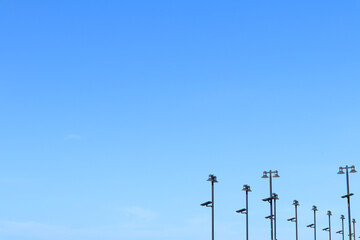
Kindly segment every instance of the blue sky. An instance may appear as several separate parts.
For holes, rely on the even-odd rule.
[[[299,214],[300,238],[312,238],[312,231],[304,227],[312,222],[312,205],[318,205],[319,230],[327,226],[327,209],[333,212],[333,230],[340,230],[340,214],[346,214],[346,201],[339,197],[345,193],[345,177],[336,174],[340,165],[359,165],[360,123],[360,70],[360,1],[217,1],[213,0],[151,1],[18,1],[0,0],[0,130],[1,157],[0,178],[0,238],[10,240],[201,240],[210,239],[210,211],[198,205],[210,199],[210,185],[206,180],[209,173],[217,174],[219,182],[216,186],[216,238],[226,240],[244,239],[244,216],[237,215],[234,211],[245,206],[242,184],[250,184],[253,190],[250,196],[250,237],[254,240],[269,238],[268,205],[260,200],[268,196],[268,182],[260,177],[263,170],[278,169],[281,178],[274,180],[274,191],[279,194],[278,211],[278,239],[291,239],[294,235],[294,225],[285,221],[293,215],[292,200],[300,201]],[[353,216],[360,219],[360,175],[351,174]],[[327,234],[318,230],[318,239],[327,240]]]

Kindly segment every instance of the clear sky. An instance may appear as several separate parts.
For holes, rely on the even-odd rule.
[[[210,183],[206,182],[209,172],[217,175],[219,182],[216,186],[216,240],[244,240],[244,217],[234,211],[245,206],[242,184],[249,184],[254,191],[250,194],[250,237],[254,240],[269,239],[268,204],[260,201],[269,195],[268,180],[260,178],[264,170],[277,169],[281,177],[274,180],[274,191],[279,194],[278,209],[278,240],[294,239],[294,224],[285,221],[294,215],[292,201],[299,200],[299,221],[300,239],[312,239],[312,231],[304,227],[312,222],[312,205],[318,205],[318,240],[326,240],[328,235],[320,230],[327,226],[327,210],[333,211],[333,230],[340,230],[340,214],[346,214],[346,200],[340,198],[346,191],[345,176],[336,174],[340,165],[356,165],[359,169],[360,145],[360,1],[308,0],[299,1],[237,0],[137,0],[103,1],[82,0],[40,1],[0,0],[0,160],[0,239],[12,240],[210,240],[210,209],[200,207],[200,203],[210,200]],[[352,215],[360,220],[360,173],[351,175]]]

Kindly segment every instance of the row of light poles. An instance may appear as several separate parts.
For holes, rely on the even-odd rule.
[[[277,170],[274,171],[270,170],[265,172],[264,170],[262,178],[269,178],[270,196],[267,198],[263,199],[264,202],[268,202],[270,207],[270,215],[265,218],[270,220],[271,240],[277,240],[276,229],[276,200],[279,199],[277,194],[272,192],[272,178],[276,178],[280,177]],[[349,226],[349,240],[355,240],[355,219],[351,220],[350,197],[354,195],[353,193],[350,193],[349,186],[349,173],[356,173],[355,166],[350,166],[346,165],[345,167],[339,167],[339,171],[338,174],[346,174],[347,194],[340,198],[347,198]],[[212,211],[212,240],[214,240],[214,234],[215,230],[214,223],[214,183],[218,183],[216,175],[210,174],[208,179],[211,183],[211,201],[208,201],[201,204],[200,206],[211,207]],[[235,212],[240,213],[246,215],[246,240],[249,240],[248,219],[248,193],[252,191],[249,185],[244,185],[242,190],[246,192],[246,207]],[[291,222],[295,222],[296,230],[296,240],[298,240],[298,218],[297,209],[300,203],[296,200],[294,200],[293,204],[295,207],[295,217],[286,220]],[[314,240],[316,240],[316,212],[318,211],[317,206],[313,205],[312,209],[314,216],[314,223],[307,225],[307,227],[314,229]],[[327,213],[329,221],[329,226],[321,230],[329,232],[329,240],[331,240],[331,218],[332,214],[330,210]],[[341,215],[342,225],[342,230],[335,232],[342,235],[342,240],[344,240],[344,215]],[[353,223],[353,234],[352,232],[351,223]]]

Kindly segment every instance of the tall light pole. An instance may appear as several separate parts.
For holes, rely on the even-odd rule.
[[[350,168],[350,173],[356,173],[355,166],[353,165],[349,167],[347,164],[345,167],[339,167],[339,171],[338,174],[344,174],[344,169],[346,170],[346,174],[347,190],[347,195],[342,196],[342,198],[347,198],[348,207],[349,229],[349,240],[351,240],[352,233],[351,228],[351,218],[350,201],[350,197],[354,195],[353,193],[350,193],[349,186],[349,170]]]
[[[268,219],[270,219],[271,225],[271,240],[274,240],[274,222],[273,205],[273,200],[272,183],[272,177],[276,178],[279,177],[278,172],[277,170],[274,171],[270,170],[269,172],[265,171],[264,170],[262,178],[269,178],[270,188],[270,197],[262,200],[264,201],[268,201],[270,204],[270,216],[265,217]],[[269,177],[268,175],[269,173]]]
[[[331,215],[332,215],[331,211],[328,211],[327,213],[329,220],[329,226],[328,227],[323,229],[323,231],[328,231],[329,233],[329,240],[331,240]]]
[[[316,206],[314,205],[312,208],[313,213],[314,211],[314,223],[309,225],[307,225],[307,227],[312,228],[314,228],[314,240],[316,240],[316,211],[318,211]]]
[[[295,217],[288,219],[287,220],[291,222],[295,222],[296,234],[296,240],[298,240],[298,224],[297,209],[298,205],[299,207],[299,203],[296,199],[295,201],[294,199],[293,204],[295,207]]]
[[[201,204],[201,206],[211,207],[212,209],[212,240],[214,240],[214,183],[218,183],[216,175],[210,174],[208,180],[206,180],[211,182],[212,196],[212,201],[209,201]]]
[[[246,208],[241,209],[236,211],[238,213],[246,214],[246,240],[249,240],[248,222],[248,192],[251,192],[250,186],[248,185],[243,185],[243,187],[242,191],[245,191],[246,193]]]

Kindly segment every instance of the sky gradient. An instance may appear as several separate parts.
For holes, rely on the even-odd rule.
[[[359,171],[360,141],[360,1],[284,1],[149,0],[115,1],[71,0],[51,1],[0,0],[0,145],[0,239],[12,240],[210,240],[210,210],[200,207],[200,203],[210,200],[210,183],[205,181],[211,172],[220,180],[216,187],[216,238],[222,240],[239,240],[245,238],[244,217],[234,212],[245,206],[243,184],[249,184],[254,191],[250,194],[250,239],[255,240],[269,239],[268,204],[260,200],[269,196],[268,180],[260,179],[264,170],[278,170],[281,177],[274,180],[274,191],[279,195],[278,210],[278,240],[287,240],[295,237],[294,224],[285,221],[294,215],[292,200],[299,200],[299,235],[301,239],[312,239],[312,230],[304,227],[312,222],[312,205],[318,205],[318,240],[325,240],[329,236],[320,229],[327,227],[327,209],[333,212],[333,239],[341,239],[335,232],[341,228],[340,214],[346,214],[346,201],[340,198],[346,191],[345,176],[336,174],[339,166],[355,164]],[[352,215],[360,220],[360,173],[351,175]]]

